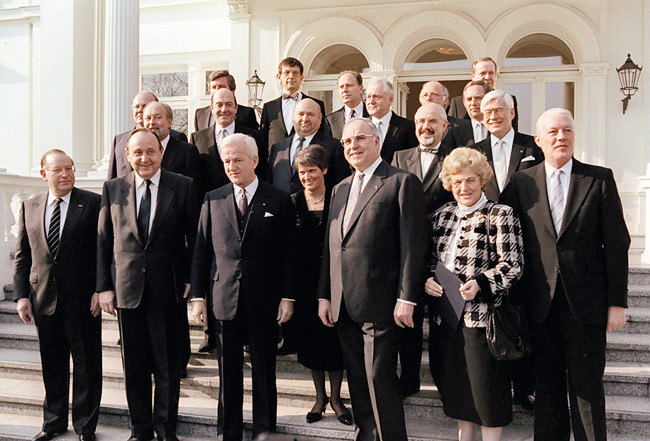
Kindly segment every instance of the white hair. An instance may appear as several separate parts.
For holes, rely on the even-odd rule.
[[[365,123],[370,131],[373,138],[380,138],[380,132],[378,128],[372,121],[370,118],[355,117],[355,118],[350,119],[345,125],[343,129],[343,130],[352,123],[357,121],[361,121]]]
[[[504,91],[499,89],[495,89],[485,94],[481,102],[481,112],[483,112],[487,104],[498,99],[503,98],[507,107],[510,109],[514,109],[514,102],[512,96]]]
[[[247,155],[252,159],[258,156],[258,148],[254,139],[250,136],[240,133],[236,133],[227,137],[221,141],[221,147],[222,149],[229,145],[236,144],[243,141],[245,143]]]
[[[575,125],[573,117],[570,111],[566,109],[557,107],[553,108],[547,110],[541,114],[536,123],[536,134],[541,134],[542,128],[547,118],[553,115],[562,115],[567,116],[571,121],[573,127]]]
[[[375,78],[372,78],[368,86],[369,89],[373,84],[377,83],[382,85],[382,87],[383,91],[387,94],[388,98],[390,98],[394,96],[394,92],[393,85],[390,81],[384,78],[377,77],[373,77]]]

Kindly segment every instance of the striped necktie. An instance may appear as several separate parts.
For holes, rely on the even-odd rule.
[[[343,223],[343,233],[345,234],[348,230],[349,225],[355,207],[362,190],[363,186],[363,180],[365,175],[363,173],[359,173],[358,176],[355,176],[349,195],[348,201],[346,207]]]
[[[53,256],[56,256],[58,249],[60,241],[60,231],[61,211],[60,204],[63,200],[60,198],[55,199],[55,205],[52,214],[48,230],[47,241],[48,245]]]
[[[551,180],[551,187],[550,191],[551,197],[550,205],[552,217],[556,232],[559,233],[561,228],[565,203],[564,198],[564,192],[562,187],[561,176],[564,172],[558,169],[554,171]]]

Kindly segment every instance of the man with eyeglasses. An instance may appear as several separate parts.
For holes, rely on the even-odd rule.
[[[131,107],[135,124],[134,128],[115,136],[113,141],[109,159],[109,169],[107,175],[107,179],[125,176],[132,170],[129,165],[125,152],[126,143],[130,135],[135,129],[144,127],[144,109],[147,104],[154,101],[158,101],[157,96],[150,92],[143,91],[138,93],[133,99]],[[188,142],[186,134],[170,128],[170,136],[184,142]]]
[[[74,429],[81,441],[94,441],[99,412],[102,386],[101,319],[98,295],[95,291],[96,270],[97,223],[100,201],[99,195],[75,187],[74,162],[64,151],[55,149],[45,152],[41,159],[41,176],[48,184],[49,192],[23,202],[20,210],[14,273],[14,297],[17,302],[17,312],[26,325],[33,318],[37,329],[45,394],[43,406],[44,420],[42,430],[33,441],[48,441],[68,430],[70,357],[73,361],[72,419]]]
[[[424,83],[419,94],[419,103],[423,106],[427,103],[437,103],[445,109],[448,107],[449,93],[448,88],[438,81],[429,81]],[[448,122],[448,130],[459,125],[467,127],[469,125],[467,120],[449,116],[445,114]]]
[[[502,90],[496,89],[486,94],[481,101],[481,111],[485,125],[490,135],[482,141],[470,146],[482,151],[487,157],[489,163],[494,173],[490,181],[484,190],[487,198],[491,201],[498,202],[501,193],[509,181],[510,177],[517,171],[527,169],[544,161],[544,155],[542,151],[536,144],[533,137],[515,131],[512,125],[515,113],[512,97]]]
[[[402,398],[399,392],[396,371],[400,328],[413,327],[413,315],[422,287],[428,240],[428,227],[423,190],[417,176],[389,165],[380,155],[380,132],[370,120],[356,117],[347,123],[342,134],[345,158],[356,171],[334,188],[331,198],[329,218],[324,247],[319,290],[319,317],[326,326],[336,327],[341,342],[356,427],[356,441],[407,441]]]

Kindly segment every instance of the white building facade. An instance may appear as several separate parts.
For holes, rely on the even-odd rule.
[[[642,72],[637,91],[623,115],[616,67],[622,65],[629,53],[640,67],[650,56],[650,0],[438,0],[434,1],[324,0],[0,0],[0,130],[5,136],[0,148],[0,218],[4,234],[0,244],[0,284],[11,283],[11,252],[15,246],[15,214],[21,201],[46,188],[38,176],[40,154],[53,147],[67,151],[76,161],[78,185],[100,191],[113,136],[132,127],[130,100],[138,90],[151,90],[175,110],[175,128],[192,133],[194,110],[207,105],[206,78],[212,70],[229,69],[238,82],[237,99],[244,104],[249,100],[246,81],[256,71],[265,82],[264,101],[278,97],[280,90],[276,76],[279,61],[288,55],[300,59],[305,67],[304,91],[324,100],[329,111],[341,106],[336,87],[337,73],[347,68],[362,71],[365,80],[378,75],[394,82],[397,92],[393,110],[404,116],[413,117],[421,83],[437,79],[448,86],[452,96],[460,94],[474,59],[490,55],[500,67],[497,86],[518,96],[520,132],[533,133],[536,119],[546,108],[562,106],[575,113],[577,136],[576,156],[579,160],[613,168],[632,239],[631,257],[650,263],[650,207],[645,201],[650,182],[650,98],[650,76]]]

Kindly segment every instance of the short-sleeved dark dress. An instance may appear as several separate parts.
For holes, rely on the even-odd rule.
[[[291,195],[296,211],[295,253],[296,251],[295,282],[296,304],[293,318],[296,322],[298,338],[298,362],[309,369],[327,371],[336,371],[344,369],[342,354],[336,330],[323,325],[318,315],[318,304],[317,293],[325,232],[327,224],[329,200],[331,192],[327,189],[324,203],[325,211],[309,211],[303,190]]]

